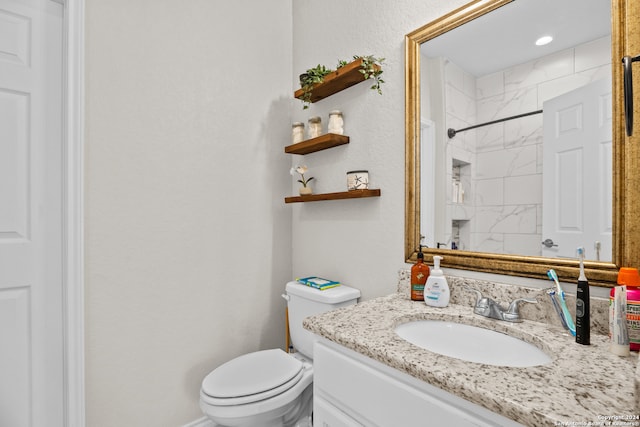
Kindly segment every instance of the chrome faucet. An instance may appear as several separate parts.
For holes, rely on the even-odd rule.
[[[481,292],[473,288],[465,286],[465,289],[476,293],[477,298],[474,308],[474,313],[486,317],[511,322],[522,322],[519,311],[519,303],[523,302],[530,303],[537,303],[537,299],[520,298],[512,301],[507,309],[505,309],[499,304],[492,299],[483,296]]]

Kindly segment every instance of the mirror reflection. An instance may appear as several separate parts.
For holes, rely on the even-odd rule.
[[[420,47],[420,110],[421,172],[420,233],[423,245],[434,248],[547,257],[575,258],[577,246],[585,247],[588,260],[612,261],[612,153],[611,4],[600,0],[517,0],[426,42]],[[535,45],[542,36],[552,37],[551,43]]]

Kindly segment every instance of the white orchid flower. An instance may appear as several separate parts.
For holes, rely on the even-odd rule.
[[[301,166],[298,165],[290,169],[290,174],[293,175],[297,172],[297,173],[301,175],[301,179],[297,181],[301,183],[302,183],[304,188],[305,187],[306,187],[308,182],[314,179],[315,178],[311,177],[307,179],[305,179],[304,175],[308,170],[307,165]]]

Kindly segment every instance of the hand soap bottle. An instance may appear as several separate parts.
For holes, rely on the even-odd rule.
[[[424,289],[424,300],[427,305],[435,307],[445,307],[448,305],[450,298],[450,293],[448,284],[442,270],[440,268],[440,261],[444,258],[440,256],[434,256],[434,268],[432,269]]]
[[[425,284],[430,273],[430,269],[428,265],[424,263],[424,256],[421,246],[420,251],[417,255],[417,262],[411,267],[411,300],[418,301],[424,301],[424,292]]]

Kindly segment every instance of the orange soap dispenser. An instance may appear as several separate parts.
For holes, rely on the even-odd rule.
[[[424,301],[424,287],[430,273],[430,269],[428,265],[424,263],[424,255],[422,252],[422,247],[420,247],[420,251],[417,255],[417,262],[411,267],[411,300],[418,301]]]

